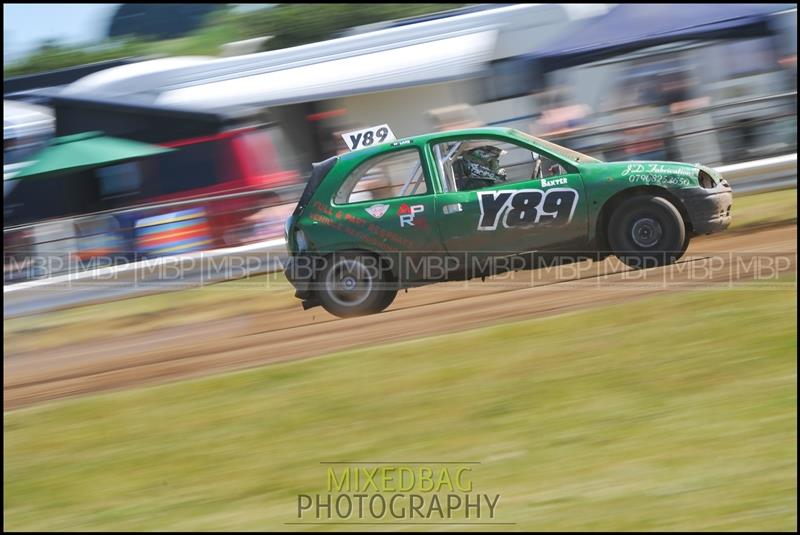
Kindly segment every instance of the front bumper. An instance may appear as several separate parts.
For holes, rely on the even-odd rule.
[[[707,189],[701,187],[675,191],[683,204],[691,222],[693,232],[698,235],[716,233],[724,230],[731,224],[731,211],[733,196],[731,187],[720,183],[715,188]]]

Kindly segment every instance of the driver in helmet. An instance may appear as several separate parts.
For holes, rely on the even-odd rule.
[[[468,150],[456,159],[453,166],[458,191],[463,191],[477,189],[507,181],[505,169],[501,168],[499,164],[499,159],[506,151],[487,145]]]

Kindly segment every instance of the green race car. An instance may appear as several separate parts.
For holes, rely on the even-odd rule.
[[[488,127],[422,135],[368,146],[315,164],[308,183],[285,229],[290,256],[285,270],[305,308],[321,305],[332,314],[343,317],[379,312],[390,305],[399,289],[419,284],[492,275],[500,259],[524,258],[530,268],[534,259],[603,258],[612,253],[634,269],[670,264],[682,257],[692,236],[726,230],[731,220],[732,191],[728,183],[713,169],[697,164],[639,161],[607,163],[513,129]]]

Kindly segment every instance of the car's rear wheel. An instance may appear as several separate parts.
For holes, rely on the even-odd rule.
[[[683,218],[678,210],[669,200],[657,195],[646,194],[636,196],[626,200],[614,210],[609,222],[608,231],[608,241],[614,254],[628,266],[638,269],[672,264],[682,257],[689,243]]]
[[[320,303],[328,312],[339,317],[352,317],[380,312],[389,306],[398,292],[391,283],[378,258],[372,255],[355,253],[341,253],[328,256],[327,261],[318,279],[318,295]]]

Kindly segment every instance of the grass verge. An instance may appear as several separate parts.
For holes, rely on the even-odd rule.
[[[729,230],[744,230],[784,223],[797,223],[797,188],[776,191],[743,195],[735,195],[732,211],[732,222]]]
[[[475,492],[501,495],[495,521],[516,523],[506,529],[547,530],[796,530],[797,491],[796,285],[791,291],[735,288],[663,296],[628,304],[396,344],[191,381],[53,403],[4,414],[4,524],[8,530],[283,530],[296,520],[297,494],[326,493],[324,461],[480,461],[471,474]],[[353,529],[359,526],[311,526],[320,529]]]

